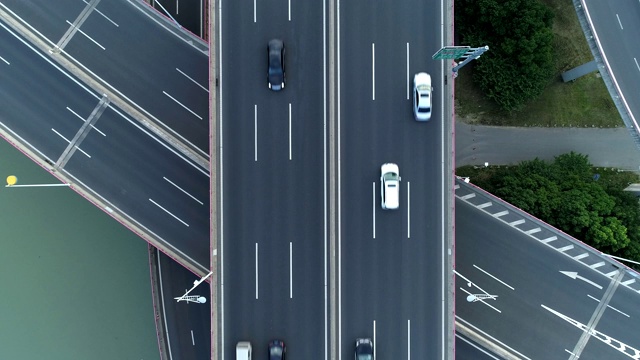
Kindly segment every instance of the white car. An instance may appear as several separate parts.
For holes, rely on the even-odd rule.
[[[414,116],[417,121],[427,121],[431,119],[432,98],[432,94],[431,78],[429,74],[425,73],[419,73],[414,76],[414,81],[413,108]]]
[[[382,209],[397,209],[399,206],[399,189],[400,185],[399,166],[393,163],[386,163],[381,166],[381,205]]]

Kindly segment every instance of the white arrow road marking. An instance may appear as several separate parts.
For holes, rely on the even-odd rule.
[[[599,288],[597,289],[602,289],[602,286],[601,286],[594,282],[581,276],[579,276],[577,272],[561,271],[559,271],[563,274],[573,279],[578,279],[590,284],[593,286]]]

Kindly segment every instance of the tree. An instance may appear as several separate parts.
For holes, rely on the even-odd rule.
[[[549,82],[553,72],[553,49],[552,45],[553,35],[552,31],[553,13],[543,4],[536,0],[457,0],[456,5],[456,27],[464,43],[473,46],[489,45],[490,50],[474,65],[474,80],[489,98],[493,99],[502,109],[509,111],[519,109],[527,100],[537,97]]]

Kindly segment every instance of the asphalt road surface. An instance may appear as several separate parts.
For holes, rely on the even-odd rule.
[[[406,358],[437,359],[442,357],[445,322],[448,316],[442,307],[443,271],[443,185],[441,181],[443,152],[442,105],[443,76],[440,62],[430,58],[441,46],[440,20],[441,12],[440,3],[417,1],[371,3],[362,1],[339,3],[339,40],[340,152],[341,156],[339,194],[341,198],[339,248],[340,274],[339,327],[340,355],[342,359],[351,358],[356,337],[368,337],[374,340],[377,357],[381,359],[401,359]],[[430,72],[434,89],[432,119],[426,123],[415,122],[412,112],[412,75],[419,72]],[[391,211],[381,210],[380,165],[388,162],[396,163],[400,170],[400,209]]]
[[[577,346],[585,328],[594,325],[594,330],[580,355],[580,359],[624,359],[640,347],[637,337],[630,335],[638,332],[637,311],[638,294],[615,284],[615,276],[606,277],[563,253],[532,238],[458,199],[456,203],[457,274],[456,291],[456,314],[457,320],[498,346],[524,358],[535,359],[566,359],[580,350]],[[497,297],[482,301],[468,302],[468,296],[473,294],[489,294]],[[577,272],[578,277],[572,278],[560,272]],[[600,314],[600,303],[607,306],[598,319],[593,314]],[[611,301],[604,302],[611,295]]]
[[[116,107],[101,103],[101,96],[81,85],[77,80],[47,60],[47,56],[26,45],[4,28],[0,44],[5,51],[2,55],[2,82],[0,82],[1,102],[0,116],[4,129],[14,133],[52,163],[57,163],[80,183],[84,184],[158,237],[173,245],[198,264],[208,264],[208,181],[208,172],[184,158],[164,142],[148,133]],[[86,127],[85,122],[91,118],[91,125]],[[92,119],[93,110],[98,111]],[[68,146],[73,139],[74,146]]]
[[[201,156],[208,157],[208,54],[189,44],[180,37],[173,36],[165,29],[167,25],[139,10],[126,0],[102,1],[85,17],[83,11],[91,6],[80,0],[67,0],[51,2],[16,0],[2,0],[3,9],[8,9],[48,40],[52,49],[57,43],[70,56],[83,65],[96,77],[103,80],[137,105],[158,123],[164,124],[165,129],[180,140],[197,148]],[[75,23],[78,30],[63,44],[64,35]],[[77,23],[75,19],[84,19]]]
[[[223,359],[231,358],[237,341],[251,341],[255,352],[261,356],[267,349],[268,340],[284,339],[290,358],[323,359],[327,354],[326,341],[327,337],[326,246],[325,185],[323,97],[322,20],[322,1],[292,3],[290,22],[288,3],[280,1],[257,1],[255,11],[251,2],[222,1],[222,49],[221,80],[223,163],[223,232],[221,261],[223,274]],[[267,85],[267,42],[273,38],[282,38],[286,47],[287,84],[282,92],[272,92]]]

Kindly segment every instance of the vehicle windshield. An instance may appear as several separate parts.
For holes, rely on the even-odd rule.
[[[384,179],[385,181],[396,180],[398,179],[398,174],[393,172],[389,172],[384,174]]]
[[[281,356],[283,352],[282,348],[281,347],[273,346],[275,347],[271,347],[270,351],[270,355],[275,356]]]
[[[359,360],[373,360],[373,356],[369,354],[361,354],[356,358]]]

